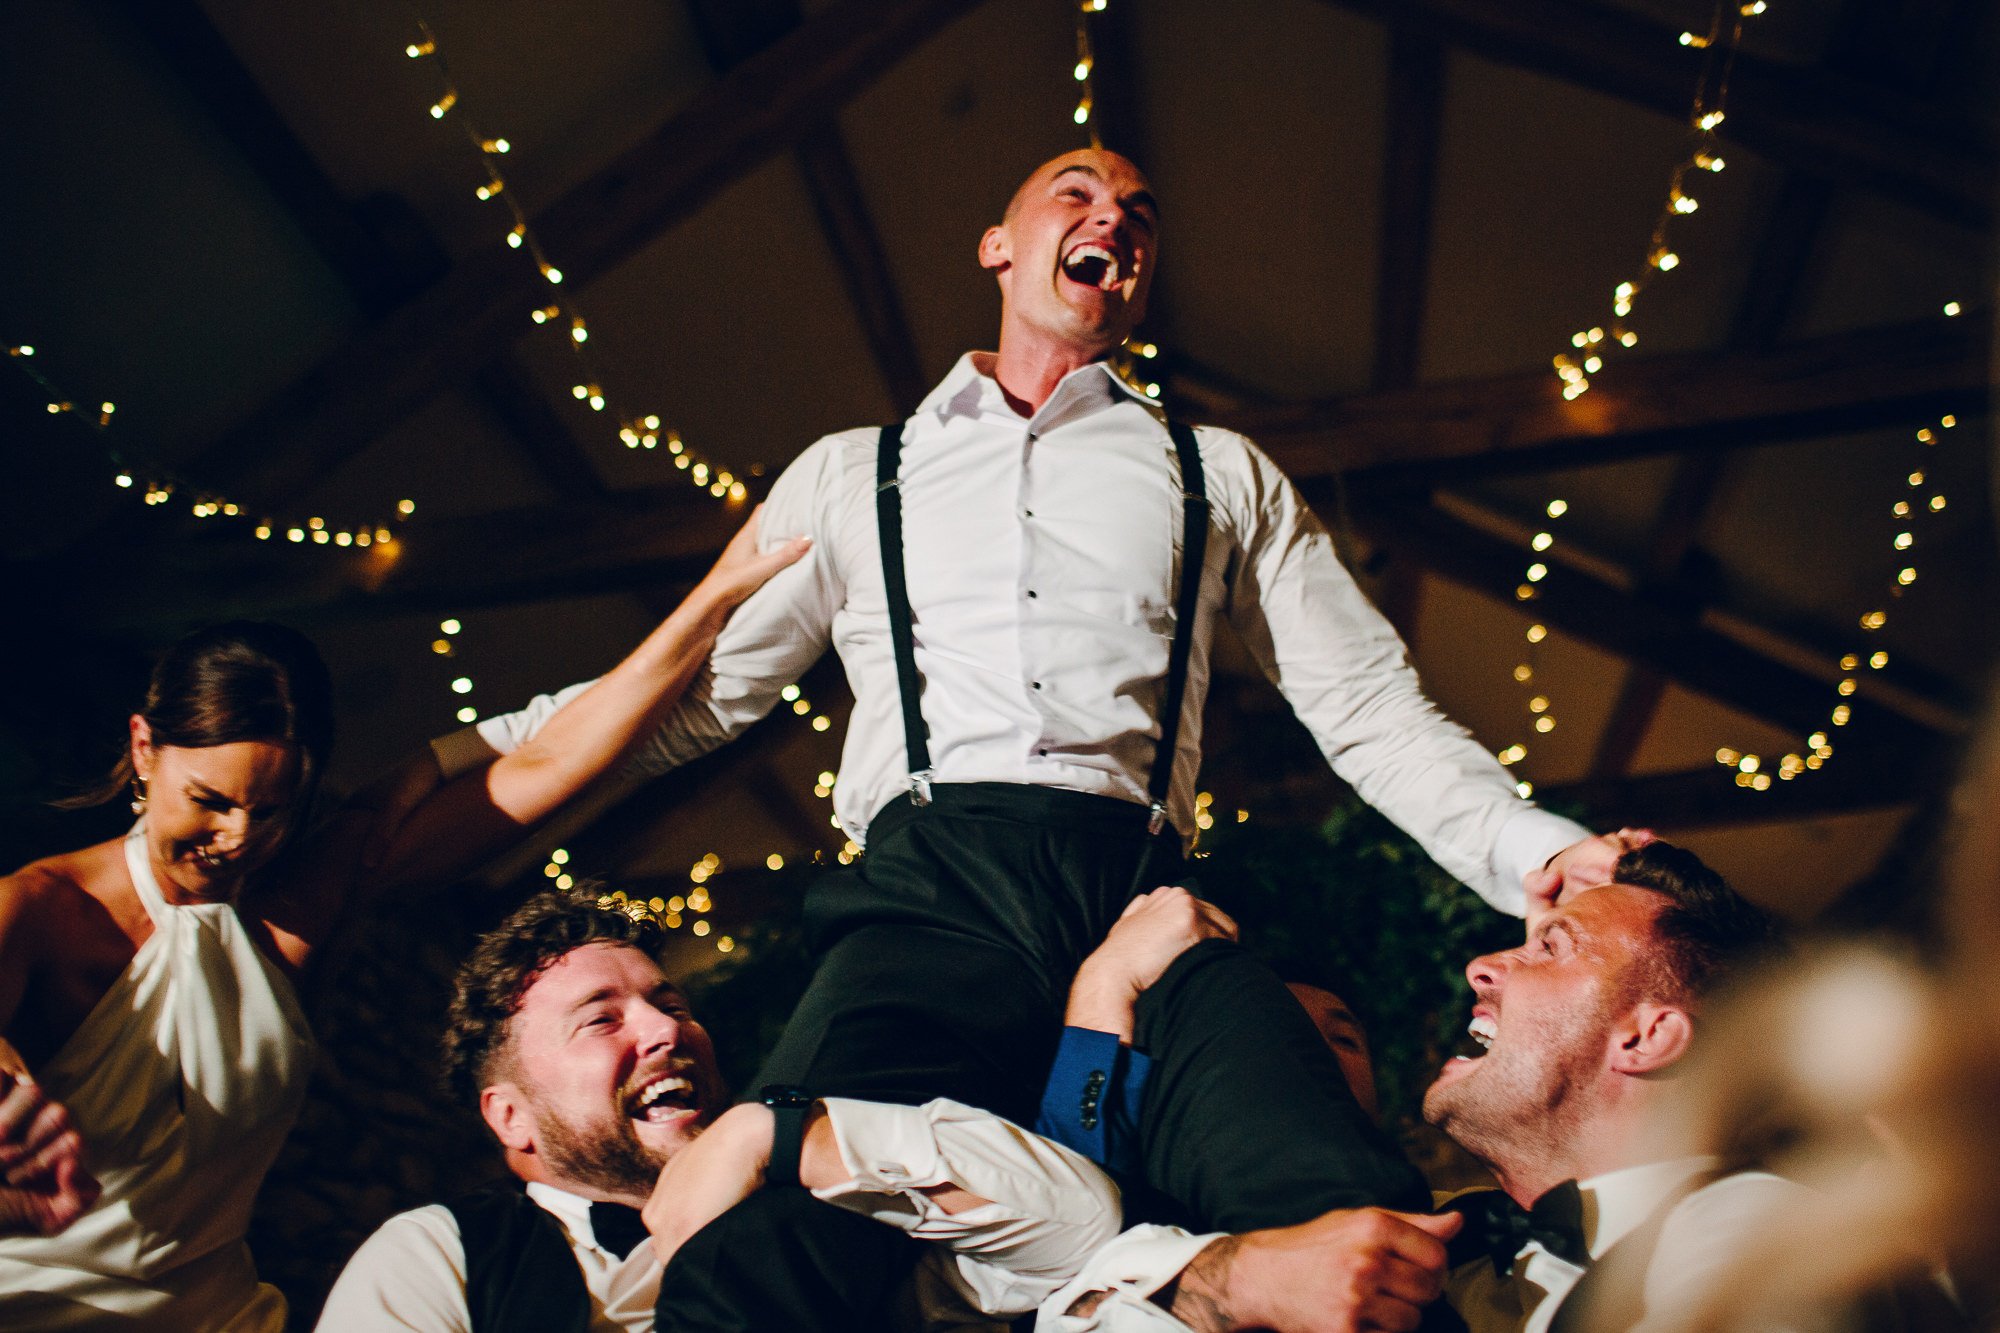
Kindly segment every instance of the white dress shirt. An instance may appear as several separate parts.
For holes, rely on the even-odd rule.
[[[1732,1264],[1749,1240],[1786,1206],[1796,1207],[1805,1187],[1766,1172],[1747,1171],[1728,1174],[1690,1191],[1669,1211],[1645,1271],[1643,1295],[1649,1324],[1673,1325],[1669,1311],[1691,1298]],[[1450,1273],[1445,1295],[1473,1333],[1546,1333],[1557,1310],[1586,1270],[1530,1242],[1519,1252],[1512,1273],[1503,1279],[1484,1258]],[[1594,1261],[1644,1223],[1697,1173],[1714,1169],[1714,1159],[1696,1157],[1641,1164],[1580,1181],[1585,1240]]]
[[[1162,411],[1099,364],[1072,371],[1030,418],[1015,412],[989,373],[991,354],[968,353],[907,422],[900,468],[905,560],[924,717],[937,782],[1014,782],[1145,801],[1174,623],[1183,522],[1179,470]],[[1504,912],[1524,913],[1521,876],[1588,832],[1520,800],[1507,770],[1424,696],[1401,641],[1343,568],[1327,533],[1277,467],[1243,436],[1208,426],[1197,431],[1212,514],[1168,814],[1185,837],[1191,829],[1214,620],[1223,615],[1314,736],[1336,772],[1423,845],[1442,866]],[[829,435],[808,448],[774,483],[760,522],[764,546],[807,533],[815,547],[738,608],[719,637],[709,666],[634,760],[643,771],[660,771],[708,752],[760,719],[831,643],[838,649],[856,700],[833,799],[839,823],[860,842],[874,813],[910,788],[875,511],[876,429]],[[439,743],[446,771],[518,746],[581,685]]]
[[[945,1242],[925,1256],[909,1304],[925,1326],[968,1324],[980,1312],[1001,1316],[1031,1310],[1073,1276],[1079,1257],[1101,1248],[1119,1232],[1120,1202],[1116,1186],[1089,1160],[987,1112],[942,1099],[914,1108],[830,1097],[824,1103],[849,1180],[815,1192],[818,1198],[901,1229],[920,1240]],[[333,1287],[317,1328],[327,1333],[471,1333],[466,1298],[466,1261],[455,1218],[440,1204],[393,1216],[360,1247]],[[536,1181],[526,1194],[558,1220],[582,1271],[591,1302],[591,1333],[652,1333],[662,1267],[646,1243],[622,1257],[599,1246],[590,1225],[588,1200]],[[949,1182],[989,1202],[950,1214],[922,1190]]]
[[[1784,1205],[1795,1205],[1802,1186],[1762,1172],[1739,1172],[1704,1184],[1676,1203],[1668,1215],[1646,1270],[1644,1295],[1650,1323],[1672,1326],[1667,1311],[1703,1290]],[[1048,1333],[1159,1333],[1187,1328],[1149,1298],[1176,1277],[1217,1234],[1192,1235],[1174,1227],[1135,1227],[1090,1258],[1072,1282],[1045,1300],[1037,1327]],[[1530,1242],[1520,1251],[1510,1276],[1498,1277],[1486,1257],[1457,1268],[1448,1276],[1445,1297],[1474,1333],[1546,1333],[1558,1307],[1586,1270]],[[1642,1224],[1696,1173],[1713,1168],[1711,1159],[1691,1158],[1638,1165],[1580,1181],[1586,1244],[1594,1260]],[[1090,1316],[1065,1314],[1079,1299],[1096,1292],[1107,1293]],[[1806,1321],[1793,1321],[1795,1331],[1814,1327]]]

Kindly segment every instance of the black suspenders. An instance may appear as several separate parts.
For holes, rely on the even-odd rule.
[[[1183,547],[1174,632],[1159,719],[1161,733],[1149,781],[1149,832],[1157,834],[1165,827],[1167,802],[1171,786],[1208,533],[1209,505],[1195,430],[1179,421],[1167,424],[1178,458],[1183,500]],[[910,776],[910,799],[919,806],[930,804],[934,773],[920,706],[920,684],[915,666],[911,614],[906,583],[898,469],[903,428],[900,423],[882,427],[878,441],[876,506],[890,629],[899,687]]]

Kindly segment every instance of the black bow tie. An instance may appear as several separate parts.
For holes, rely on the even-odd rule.
[[[598,1247],[621,1257],[627,1256],[640,1244],[649,1239],[649,1233],[638,1210],[626,1205],[595,1200],[589,1205],[590,1224]]]
[[[1575,1181],[1565,1181],[1544,1193],[1529,1210],[1523,1210],[1502,1190],[1477,1190],[1447,1201],[1445,1210],[1461,1212],[1467,1221],[1459,1233],[1449,1244],[1449,1261],[1454,1267],[1483,1256],[1491,1259],[1496,1276],[1508,1276],[1520,1251],[1533,1241],[1558,1258],[1587,1269],[1591,1259],[1583,1232],[1581,1193]]]

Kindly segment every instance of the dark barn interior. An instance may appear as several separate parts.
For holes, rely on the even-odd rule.
[[[1162,201],[1165,262],[1131,372],[1181,415],[1250,434],[1298,481],[1407,642],[1433,696],[1549,803],[1602,827],[1654,826],[1792,917],[1902,920],[1991,670],[2000,593],[1990,406],[2000,150],[2000,9],[1985,0],[1774,0],[1757,14],[1685,0],[1108,0],[628,0],[295,6],[232,0],[60,0],[0,13],[0,341],[15,350],[0,388],[11,487],[0,775],[11,865],[119,827],[44,806],[109,764],[151,652],[196,624],[248,615],[306,629],[333,665],[342,727],[334,784],[351,787],[429,736],[608,667],[679,599],[787,462],[821,433],[906,414],[964,350],[992,346],[998,302],[972,251],[1021,175],[1094,132],[1147,170]],[[852,855],[828,817],[847,687],[831,658],[801,680],[798,704],[683,773],[600,791],[487,876],[498,885],[572,874],[688,901],[674,966],[699,973],[795,894],[800,865]],[[1245,655],[1225,651],[1210,701],[1209,808],[1219,828],[1313,825],[1342,795]],[[431,1186],[430,1169],[384,1159],[396,1180],[330,1198],[374,1216]],[[457,926],[399,945],[415,970],[446,968]],[[368,995],[374,1032],[423,994]],[[1570,397],[1552,362],[1603,353]],[[428,1125],[420,1091],[368,1102]],[[301,1309],[320,1277],[297,1264]]]

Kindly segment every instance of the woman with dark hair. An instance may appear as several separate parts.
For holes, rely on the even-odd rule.
[[[376,867],[361,864],[377,816],[366,794],[300,837],[332,738],[330,677],[309,640],[280,626],[236,622],[184,638],[160,661],[117,770],[91,801],[129,793],[138,821],[125,837],[33,863],[0,882],[0,1328],[123,1327],[275,1332],[286,1322],[283,1296],[258,1282],[243,1238],[255,1194],[299,1107],[311,1062],[311,1041],[292,983],[349,910],[394,887],[449,882],[606,772],[634,739],[650,731],[691,680],[732,608],[807,549],[803,538],[758,556],[753,518],[700,585],[627,659],[563,708],[531,746],[437,788],[401,822]],[[382,784],[390,806],[403,783]]]

